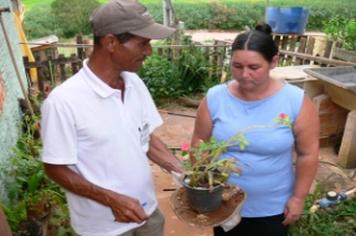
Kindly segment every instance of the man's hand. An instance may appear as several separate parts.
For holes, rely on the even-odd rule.
[[[45,163],[44,166],[47,175],[67,190],[84,197],[91,199],[111,208],[116,220],[120,222],[132,222],[141,223],[149,218],[148,217],[141,205],[142,203],[137,200],[125,195],[123,195],[96,185],[90,182],[80,175],[72,170],[66,165],[54,165]]]
[[[289,199],[289,200],[286,207],[284,212],[285,218],[282,224],[287,225],[291,224],[297,221],[300,217],[303,211],[304,207],[304,199],[293,196]]]
[[[119,194],[111,191],[108,195],[108,205],[112,210],[113,213],[115,217],[115,220],[119,222],[129,222],[142,223],[142,222],[147,220],[149,216],[146,214],[139,201],[138,200],[125,195]]]
[[[171,173],[173,171],[178,173],[182,173],[183,171],[183,170],[178,161],[174,161],[176,162],[163,162],[160,166],[164,169]]]

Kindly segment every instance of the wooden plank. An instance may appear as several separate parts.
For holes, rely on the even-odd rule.
[[[292,52],[294,52],[296,48],[296,44],[299,36],[293,35],[292,34],[290,41],[289,47],[288,50]],[[295,62],[295,57],[289,56],[287,54],[287,59],[286,64],[288,65],[292,65],[293,63],[294,60]]]
[[[326,42],[326,44],[324,52],[323,57],[330,58],[333,44],[333,41],[329,40]]]
[[[355,110],[356,108],[356,93],[350,91],[331,84],[326,82],[323,82],[325,92],[331,97],[332,101],[348,110]]]
[[[315,42],[315,38],[313,37],[309,37],[307,44],[306,52],[304,53],[312,55],[313,53]],[[306,59],[308,60],[304,60],[303,64],[311,64],[314,62],[311,60]]]
[[[288,46],[289,40],[289,35],[284,35],[282,39],[281,45],[281,49],[286,50]],[[280,59],[280,65],[281,65],[285,66],[286,64],[286,58],[289,56],[285,55],[283,56],[281,56]]]
[[[275,35],[275,36],[274,40],[278,48],[280,48],[281,44],[280,46],[281,39],[281,35]]]
[[[350,51],[335,47],[333,53],[333,58],[336,58],[347,61],[354,62],[356,63],[356,52],[354,51]]]
[[[338,156],[339,160],[338,162],[342,167],[347,168],[355,168],[356,166],[356,110],[352,110],[348,115],[341,144],[340,149]]]
[[[80,58],[82,61],[85,57],[85,55],[84,48],[80,47],[77,48],[77,52],[78,58]],[[83,44],[83,37],[80,33],[79,35],[77,35],[76,39],[76,43],[79,44]]]
[[[305,51],[306,44],[307,42],[307,38],[305,37],[301,37],[300,39],[298,48],[297,52],[302,53],[306,52]],[[303,64],[303,60],[300,58],[296,58],[295,63],[295,65],[299,65]]]
[[[297,57],[297,60],[300,60],[305,59],[319,61],[317,62],[322,63],[329,64],[335,66],[342,66],[340,65],[349,66],[356,66],[356,63],[343,61],[334,59],[330,59],[316,56],[313,56],[308,54],[296,52],[292,52],[285,50],[280,50],[280,54],[288,55]]]
[[[60,79],[63,83],[66,79],[65,64],[65,58],[63,54],[60,54],[58,58],[59,71],[60,77]]]
[[[305,81],[304,84],[303,88],[306,94],[312,99],[315,97],[324,93],[324,86],[322,82],[323,81],[317,80],[307,80],[309,81]]]
[[[76,55],[77,54],[71,54],[71,58],[73,61],[71,64],[72,73],[73,75],[79,71],[79,64],[77,59],[78,59]]]

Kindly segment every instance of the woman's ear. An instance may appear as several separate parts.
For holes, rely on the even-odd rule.
[[[279,59],[279,55],[278,54],[276,55],[272,58],[272,60],[270,64],[270,69],[271,69],[275,68],[278,64]]]

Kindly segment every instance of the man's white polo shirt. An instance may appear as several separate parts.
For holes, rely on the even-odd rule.
[[[142,81],[135,73],[125,72],[121,74],[125,82],[125,92],[124,103],[121,98],[121,91],[110,87],[96,76],[87,66],[87,61],[84,61],[82,70],[53,90],[42,106],[42,124],[43,152],[42,159],[44,163],[69,165],[72,169],[94,184],[138,199],[144,206],[145,211],[150,214],[156,209],[157,203],[151,171],[146,153],[148,149],[149,134],[157,127],[162,124],[162,120],[146,87]],[[101,236],[118,235],[140,225],[133,223],[128,224],[115,221],[111,209],[96,202],[69,192],[66,192],[73,227],[78,234],[84,236]]]

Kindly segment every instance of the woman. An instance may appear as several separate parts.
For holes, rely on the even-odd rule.
[[[318,115],[310,99],[304,94],[303,90],[279,80],[275,80],[270,77],[270,70],[276,66],[278,61],[278,49],[271,36],[271,28],[267,25],[259,25],[255,29],[237,36],[232,45],[231,68],[233,80],[210,89],[198,108],[197,117],[191,146],[196,146],[200,140],[207,140],[212,136],[221,141],[225,141],[238,132],[243,132],[248,142],[247,146],[243,151],[237,145],[230,148],[222,157],[235,157],[242,170],[241,176],[231,176],[228,182],[242,188],[247,193],[247,198],[241,210],[242,221],[234,228],[226,233],[221,227],[214,228],[214,235],[269,235],[273,236],[287,235],[288,225],[297,221],[303,211],[305,200],[315,175],[318,163],[319,139],[319,124]],[[295,172],[293,168],[293,155],[295,151],[296,159]]]

